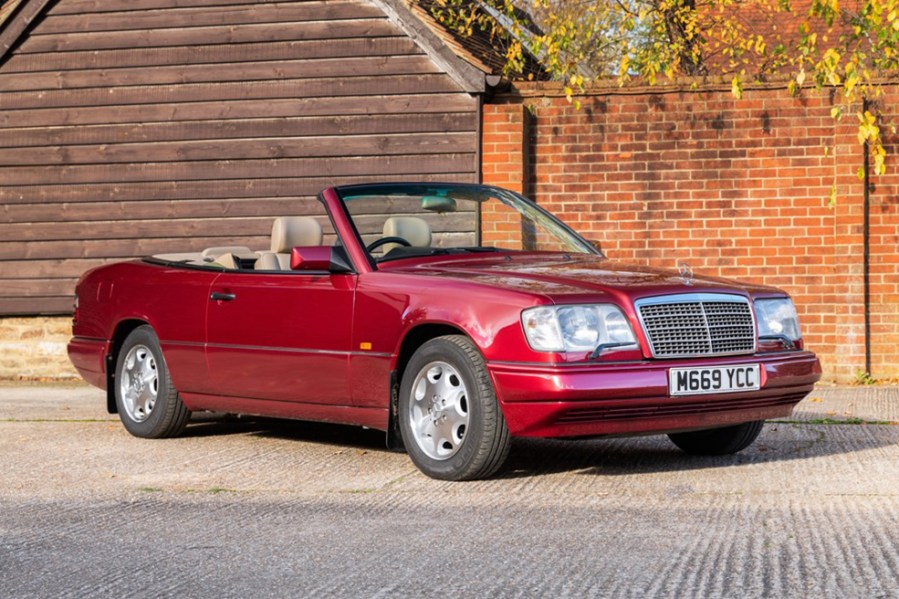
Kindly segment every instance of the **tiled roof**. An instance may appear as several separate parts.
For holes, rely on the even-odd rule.
[[[479,13],[488,15],[488,19],[493,19],[497,26],[494,33],[475,24],[471,36],[464,36],[439,22],[435,14],[441,7],[437,0],[417,0],[410,3],[410,7],[419,19],[423,22],[449,47],[461,58],[487,74],[494,75],[502,75],[506,62],[506,53],[514,38],[507,28],[484,12],[482,3],[477,0],[468,0],[465,4],[474,6]],[[537,58],[526,50],[523,72],[509,75],[515,79],[527,79],[529,75],[535,80],[547,80],[549,77]],[[539,29],[527,13],[522,11],[517,15],[534,33],[539,33]],[[522,40],[526,48],[528,40]]]
[[[840,35],[852,33],[852,28],[835,21],[832,27],[828,27],[819,17],[808,17],[811,0],[795,0],[791,3],[792,11],[788,13],[778,9],[775,3],[768,0],[744,0],[728,7],[729,12],[726,16],[742,26],[747,33],[763,36],[770,54],[776,45],[783,44],[787,49],[795,48],[801,38],[800,27],[805,21],[809,24],[811,31],[817,34],[820,47],[825,35],[832,42],[836,42]],[[715,38],[713,33],[707,36],[707,43],[703,52],[703,59],[710,72],[728,71],[729,59],[714,49]],[[746,69],[748,74],[771,69],[758,55],[747,53],[748,64],[737,65],[733,70]],[[716,18],[716,11],[712,11],[706,18],[711,19]],[[847,0],[846,5],[854,4],[856,0]]]

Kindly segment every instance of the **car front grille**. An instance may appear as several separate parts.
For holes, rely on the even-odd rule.
[[[639,317],[653,356],[659,358],[670,358],[746,354],[755,352],[755,330],[751,306],[746,298],[739,296],[720,294],[683,294],[683,295],[648,298],[638,301],[636,305]]]

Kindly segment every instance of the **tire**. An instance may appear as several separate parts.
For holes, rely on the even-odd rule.
[[[465,336],[450,335],[433,339],[422,345],[413,355],[406,367],[402,378],[398,407],[399,428],[407,451],[413,462],[427,476],[438,479],[458,481],[486,478],[496,472],[507,458],[511,444],[511,437],[499,406],[482,356],[474,344]]]
[[[669,438],[675,445],[688,454],[699,455],[724,455],[736,453],[746,448],[754,442],[763,429],[764,421],[760,420],[727,427],[690,432],[669,434]]]
[[[156,335],[151,327],[145,325],[137,328],[127,336],[117,356],[114,386],[117,410],[124,427],[134,436],[145,438],[163,438],[176,436],[183,432],[191,413],[184,405],[172,382]]]

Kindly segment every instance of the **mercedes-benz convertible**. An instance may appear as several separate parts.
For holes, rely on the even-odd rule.
[[[786,292],[773,288],[693,275],[687,266],[672,272],[616,263],[549,213],[517,193],[482,185],[422,183],[328,187],[315,202],[297,200],[296,214],[273,219],[270,243],[264,249],[225,244],[195,252],[174,252],[100,267],[86,273],[77,285],[70,358],[85,380],[107,391],[107,406],[136,437],[159,438],[181,434],[194,411],[210,411],[358,425],[385,431],[389,447],[405,449],[418,469],[433,478],[460,480],[488,477],[499,469],[509,453],[512,436],[583,438],[614,435],[667,434],[676,446],[691,454],[729,454],[745,449],[758,437],[765,419],[784,417],[811,391],[821,372],[816,356],[805,349],[795,308]]]

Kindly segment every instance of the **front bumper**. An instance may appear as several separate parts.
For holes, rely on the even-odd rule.
[[[576,437],[670,432],[714,427],[750,421],[789,416],[793,407],[807,395],[821,376],[820,364],[813,352],[799,351],[721,359],[649,361],[578,365],[544,365],[492,362],[487,365],[510,432],[515,436],[556,437]],[[668,372],[669,368],[738,365],[752,363],[761,364],[761,388],[757,391],[670,397],[668,390]]]

